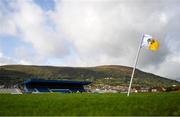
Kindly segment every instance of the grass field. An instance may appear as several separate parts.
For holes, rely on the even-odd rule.
[[[92,115],[99,116],[103,115],[104,116],[123,116],[128,115],[128,116],[132,115],[137,116],[141,115],[146,116],[148,115],[153,116],[161,115],[165,116],[170,115],[180,116],[180,93],[155,93],[133,94],[129,96],[131,97],[127,97],[126,94],[90,94],[86,93],[78,94],[56,94],[50,93],[52,94],[26,94],[22,95],[0,94],[0,116],[7,115],[12,115],[10,116],[20,115],[24,116],[29,115],[34,115],[38,116],[45,115],[62,115],[81,116]]]

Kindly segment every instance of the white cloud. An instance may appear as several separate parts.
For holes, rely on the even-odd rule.
[[[125,2],[111,1],[113,2],[107,1],[104,2],[100,1],[93,2],[91,1],[80,1],[78,0],[74,1],[62,1],[59,5],[56,12],[54,14],[54,19],[60,29],[64,31],[66,35],[72,42],[74,46],[81,58],[90,59],[100,58],[104,59],[104,57],[115,59],[113,58],[119,59],[120,64],[125,63],[119,58],[128,59],[128,65],[131,65],[132,63],[130,59],[134,56],[135,51],[138,41],[141,37],[141,33],[145,32],[154,33],[159,31],[163,32],[165,24],[163,20],[163,22],[161,22],[163,16],[158,14],[160,13],[158,12],[153,13],[148,10],[152,7],[145,7],[146,10],[144,12],[137,6],[140,5],[135,3],[133,4],[128,4]],[[154,22],[155,26],[151,24]],[[97,62],[100,63],[101,60]],[[109,61],[108,59],[105,63]],[[165,14],[162,15],[165,17]]]
[[[180,80],[180,76],[179,78],[180,74],[179,70],[180,66],[180,55],[179,57],[169,56],[168,56],[166,60],[166,61],[159,65],[158,70],[158,72],[154,70],[152,71],[159,73],[157,74],[161,74],[161,75],[166,77],[175,79]]]
[[[16,26],[14,22],[12,20],[13,14],[8,11],[4,5],[4,2],[6,1],[0,1],[0,34],[5,34],[16,35],[17,31],[16,33]],[[12,4],[9,5],[12,6]]]
[[[180,43],[179,39],[180,37],[179,33],[180,29],[180,6],[179,8],[180,1],[172,0],[154,1],[138,0],[134,1],[130,0],[99,0],[93,1],[85,0],[68,0],[56,1],[55,9],[51,11],[45,11],[32,1],[28,0],[20,1],[11,2],[10,8],[15,9],[11,14],[7,15],[0,13],[0,18],[4,23],[0,23],[4,28],[9,26],[10,30],[0,28],[0,33],[13,34],[17,35],[24,41],[32,45],[34,50],[33,54],[31,52],[27,52],[26,47],[17,47],[16,54],[19,63],[34,64],[45,64],[54,62],[49,60],[62,60],[61,65],[78,66],[86,66],[108,64],[119,64],[132,66],[139,42],[143,33],[148,33],[161,41],[161,48],[159,52],[155,53],[142,48],[138,66],[143,70],[174,78],[180,77],[180,75],[174,69],[179,69],[180,60],[179,62],[180,51],[179,48]],[[1,9],[7,10],[8,8],[4,7],[0,1]],[[36,59],[32,59],[33,56]],[[169,60],[170,55],[171,59]]]
[[[142,50],[140,59],[139,63],[139,67],[145,70],[150,71],[155,71],[155,70],[149,69],[150,66],[158,66],[166,63],[166,58],[171,52],[166,41],[166,39],[170,32],[172,31],[170,27],[174,27],[171,23],[175,19],[179,19],[177,10],[179,11],[179,7],[176,5],[180,2],[176,1],[168,2],[170,1],[157,1],[159,2],[152,1],[146,2],[148,1],[139,0],[135,2],[131,1],[123,1],[125,0],[117,1],[94,1],[70,0],[66,1],[64,0],[57,4],[57,8],[52,16],[60,30],[62,30],[74,45],[74,48],[79,58],[80,64],[90,65],[109,64],[119,64],[128,65],[132,66],[137,49],[138,44],[140,40],[142,33],[148,33],[159,39],[161,43],[161,50],[156,53],[150,52],[146,50]],[[179,30],[179,22],[175,20],[174,23]],[[164,75],[160,70],[156,70],[157,74]],[[176,43],[178,39],[173,38]],[[176,38],[180,37],[179,35],[175,35]],[[172,16],[171,9],[174,14]],[[169,68],[173,70],[173,67]],[[175,47],[176,49],[179,47]]]
[[[57,32],[52,29],[53,27],[48,26],[48,14],[38,7],[34,2],[30,1],[20,1],[17,3],[17,7],[19,7],[19,12],[17,12],[15,18],[15,22],[17,25],[21,33],[23,39],[27,42],[31,43],[37,52],[40,56],[51,57],[61,57],[67,54],[68,53],[68,49],[66,46],[66,40],[64,39],[62,34]]]

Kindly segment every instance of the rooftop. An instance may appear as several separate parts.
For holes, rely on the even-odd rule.
[[[25,84],[38,83],[53,83],[51,84],[55,83],[58,84],[56,83],[61,84],[67,84],[80,85],[86,85],[91,84],[91,82],[85,81],[77,81],[63,80],[51,80],[37,79],[30,79],[25,81],[21,84]]]

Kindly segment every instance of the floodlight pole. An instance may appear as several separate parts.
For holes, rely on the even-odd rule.
[[[135,62],[132,73],[130,82],[128,90],[127,96],[129,96],[131,89],[132,82],[134,75],[137,63],[138,63],[138,60],[141,48],[142,48],[142,44],[144,36],[144,34],[143,34],[140,44],[138,48],[138,49],[136,57]]]

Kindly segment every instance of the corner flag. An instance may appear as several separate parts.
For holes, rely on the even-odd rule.
[[[160,44],[158,40],[152,38],[152,36],[145,34],[143,34],[142,39],[139,46],[136,57],[135,62],[132,73],[130,82],[128,90],[127,96],[129,96],[131,88],[132,82],[134,75],[135,71],[139,56],[141,48],[144,47],[148,47],[148,49],[152,51],[156,51],[160,49],[159,48]]]
[[[143,47],[144,46],[148,47],[148,49],[152,51],[156,51],[160,49],[159,48],[160,44],[158,40],[154,39],[152,36],[145,34],[144,33],[143,40],[141,46]]]

